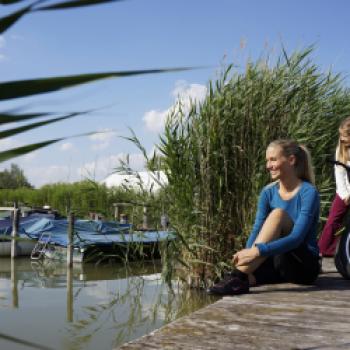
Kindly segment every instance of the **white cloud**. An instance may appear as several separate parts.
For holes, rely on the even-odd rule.
[[[146,112],[143,118],[144,123],[145,121],[146,127],[147,129],[153,132],[158,132],[162,131],[163,128],[165,123],[166,117],[171,109],[168,109],[163,111],[153,110]]]
[[[80,167],[77,168],[77,175],[81,178],[88,178],[99,181],[105,178],[115,170],[120,164],[120,160],[126,161],[127,157],[127,153],[120,153],[118,154],[100,158],[95,161],[91,162],[87,162]],[[143,155],[140,153],[129,154],[129,164],[132,170],[143,170],[145,165],[145,161]]]
[[[66,165],[53,165],[40,167],[36,166],[28,166],[30,165],[21,167],[24,171],[24,173],[32,184],[36,187],[39,187],[46,184],[60,182],[64,182],[75,181],[78,179],[71,177],[72,171],[71,167]]]
[[[68,151],[73,149],[74,147],[75,146],[71,143],[69,142],[65,142],[67,143],[62,143],[64,144],[60,145],[59,149],[64,152],[64,151]]]
[[[199,102],[203,101],[206,95],[207,91],[206,86],[199,84],[190,84],[185,81],[178,81],[175,85],[172,95],[174,98],[174,102],[172,106],[167,109],[163,110],[150,110],[144,114],[143,119],[147,129],[153,132],[158,133],[162,131],[168,114],[176,108],[178,108],[179,104],[180,103],[185,113],[189,111],[191,103]]]
[[[17,141],[13,138],[10,137],[5,139],[0,139],[0,151],[2,151],[13,148],[21,146],[20,145],[18,141]]]
[[[199,84],[189,84],[185,81],[178,81],[172,93],[173,96],[178,99],[188,108],[190,107],[190,103],[191,101],[195,101],[199,102],[203,101],[206,95],[207,91],[207,90],[206,86]]]
[[[92,151],[93,150],[101,150],[107,148],[110,144],[112,140],[116,137],[116,132],[111,129],[103,129],[98,132],[90,136],[88,138],[94,142],[91,146]]]

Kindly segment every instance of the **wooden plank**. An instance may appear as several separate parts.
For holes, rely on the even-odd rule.
[[[124,345],[119,349],[192,349],[216,349],[220,350],[243,349],[302,349],[307,350],[326,349],[350,349],[350,281],[342,279],[335,269],[331,259],[327,259],[323,268],[324,272],[313,286],[305,286],[289,284],[280,284],[256,287],[251,289],[251,293],[240,296],[225,297],[210,305],[188,316],[181,318],[142,338]]]
[[[13,211],[15,209],[12,205],[12,207],[0,207],[0,211]]]

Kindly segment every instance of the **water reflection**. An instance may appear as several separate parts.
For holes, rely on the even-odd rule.
[[[37,344],[52,349],[108,349],[115,348],[128,341],[139,337],[156,329],[180,316],[187,314],[215,300],[202,292],[190,290],[185,291],[178,282],[174,282],[172,291],[161,281],[159,262],[135,263],[128,265],[110,263],[98,266],[91,264],[74,265],[73,269],[67,269],[65,264],[59,264],[52,261],[34,263],[27,259],[9,260],[0,258],[0,349],[29,349],[21,341]],[[5,338],[10,336],[12,340]]]

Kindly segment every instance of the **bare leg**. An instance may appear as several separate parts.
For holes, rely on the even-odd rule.
[[[286,235],[290,233],[293,227],[293,222],[287,213],[283,209],[277,208],[272,211],[268,216],[265,221],[254,243],[266,243],[275,240],[280,237]],[[237,267],[237,269],[244,273],[248,274],[249,278],[250,285],[255,285],[256,283],[255,279],[252,273],[265,261],[266,257],[258,257],[252,261],[248,264]]]

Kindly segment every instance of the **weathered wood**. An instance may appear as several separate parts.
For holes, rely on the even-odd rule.
[[[335,269],[332,259],[326,259],[324,263],[323,272],[314,286],[305,286],[289,284],[278,284],[252,288],[249,294],[239,296],[225,297],[214,303],[188,316],[181,318],[146,336],[124,345],[119,349],[173,349],[216,349],[220,350],[243,349],[314,349],[350,349],[350,281],[342,279]]]
[[[18,308],[19,304],[18,291],[18,285],[17,266],[17,260],[15,259],[11,259],[11,282],[12,302],[12,307],[14,308]]]
[[[11,209],[13,210],[12,215],[12,223],[11,242],[11,257],[12,259],[18,256],[18,245],[17,241],[18,237],[19,221],[20,217],[20,211],[17,207],[17,205],[16,204],[14,208]]]
[[[73,269],[71,268],[67,268],[67,276],[66,274],[67,282],[67,300],[66,304],[67,312],[67,317],[66,315],[67,322],[72,322],[74,321],[73,314],[73,307],[74,303],[73,296]]]
[[[13,211],[14,207],[0,207],[0,211]]]
[[[68,218],[68,229],[67,236],[68,234],[67,255],[67,267],[70,268],[72,267],[73,263],[73,244],[74,224],[74,213],[72,212],[70,212]]]

